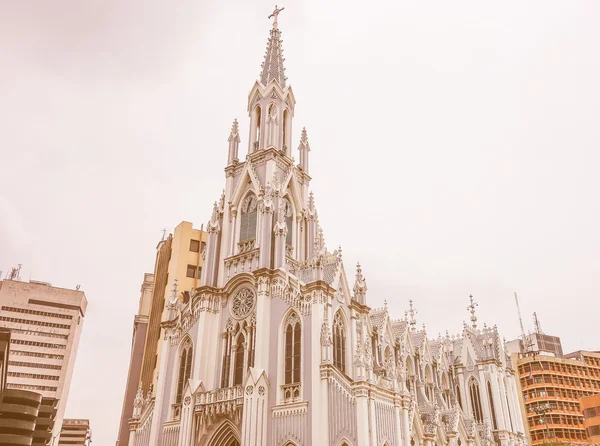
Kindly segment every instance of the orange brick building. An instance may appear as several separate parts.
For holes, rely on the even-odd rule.
[[[524,420],[529,432],[530,443],[534,445],[550,441],[565,442],[576,445],[590,444],[588,433],[580,406],[580,398],[600,394],[600,352],[577,351],[562,357],[526,354],[512,355],[519,375]]]
[[[595,444],[600,444],[600,394],[588,397],[581,398],[581,409],[584,416],[584,426],[587,431],[590,443]]]

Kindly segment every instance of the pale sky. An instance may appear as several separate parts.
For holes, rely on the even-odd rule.
[[[564,350],[599,349],[600,245],[600,34],[598,1],[380,1],[376,2],[289,0],[280,16],[288,77],[297,98],[293,132],[296,145],[306,125],[311,146],[311,184],[329,249],[341,246],[352,284],[355,262],[360,259],[368,285],[368,304],[378,308],[386,298],[392,314],[402,316],[412,297],[430,336],[461,331],[470,293],[478,300],[478,321],[496,325],[508,340],[520,335],[513,293],[519,293],[526,328],[533,328],[531,314],[536,310],[546,333],[562,337]],[[229,129],[234,118],[240,120],[243,160],[247,143],[247,95],[260,71],[274,4],[266,1],[213,1],[101,0],[0,1],[0,271],[22,262],[23,276],[71,289],[80,283],[89,300],[66,416],[91,419],[95,446],[115,445],[129,360],[133,322],[144,272],[152,272],[156,246],[164,226],[171,230],[182,220],[205,224],[223,187]]]

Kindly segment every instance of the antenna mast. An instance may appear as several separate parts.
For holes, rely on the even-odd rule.
[[[541,324],[537,316],[537,314],[535,311],[533,314],[534,321],[535,331],[537,334],[543,334],[542,327],[541,329]]]
[[[523,340],[525,343],[525,332],[523,323],[521,315],[517,293],[515,291],[514,296],[515,294],[515,300],[518,313],[519,320],[521,332],[522,338],[523,336]]]

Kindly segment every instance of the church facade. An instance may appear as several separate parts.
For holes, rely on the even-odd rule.
[[[495,326],[478,328],[475,314],[460,336],[429,338],[424,328],[417,329],[412,301],[404,318],[394,319],[385,307],[373,310],[368,306],[367,285],[359,264],[347,279],[341,250],[327,250],[310,186],[309,145],[306,131],[302,129],[297,165],[292,155],[292,125],[296,100],[284,72],[281,41],[276,9],[260,77],[254,84],[247,99],[250,127],[245,160],[239,161],[240,137],[236,120],[230,133],[224,193],[212,208],[199,287],[187,291],[173,287],[163,314],[155,385],[148,392],[138,391],[129,425],[131,446],[301,446],[316,445],[349,446],[457,446],[526,445],[514,374]]]

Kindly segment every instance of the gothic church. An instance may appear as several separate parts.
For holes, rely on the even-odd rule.
[[[417,329],[412,301],[404,319],[394,319],[386,308],[370,309],[367,298],[367,284],[359,264],[349,283],[340,250],[327,250],[310,186],[309,144],[306,131],[302,129],[296,165],[292,152],[292,128],[296,99],[284,73],[281,38],[276,9],[260,77],[254,84],[247,99],[250,124],[245,160],[239,161],[240,137],[236,120],[230,131],[224,194],[214,206],[208,226],[199,288],[183,293],[175,287],[163,313],[156,385],[146,395],[140,390],[135,398],[133,416],[129,421],[130,446],[423,446],[446,445],[457,446],[526,445],[515,379],[496,327],[478,328],[475,314],[460,336],[428,338],[425,329]]]

